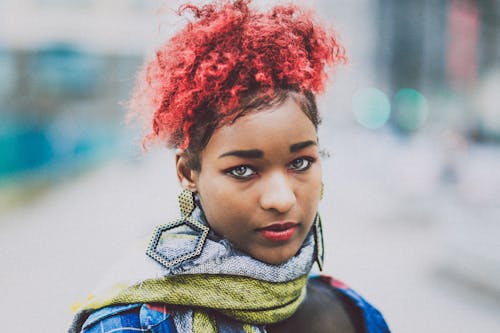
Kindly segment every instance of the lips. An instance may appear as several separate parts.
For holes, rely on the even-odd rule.
[[[290,239],[294,234],[297,228],[298,223],[292,222],[280,222],[278,223],[274,223],[264,228],[258,229],[262,236],[269,240],[276,242],[285,241]]]

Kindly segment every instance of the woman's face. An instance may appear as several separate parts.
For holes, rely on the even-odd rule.
[[[201,171],[191,171],[192,188],[198,192],[202,206],[209,224],[219,234],[230,240],[235,246],[261,261],[272,264],[279,264],[294,256],[304,241],[311,227],[319,203],[322,173],[316,131],[313,124],[294,101],[289,98],[282,105],[263,111],[252,112],[238,119],[234,123],[215,130],[207,145],[201,153]]]

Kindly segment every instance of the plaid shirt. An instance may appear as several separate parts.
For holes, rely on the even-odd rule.
[[[156,333],[177,333],[172,316],[169,312],[166,305],[158,304],[130,304],[126,305],[109,306],[96,311],[90,315],[84,323],[82,333],[135,333],[139,332]],[[329,285],[347,297],[355,307],[359,309],[362,315],[362,333],[391,333],[381,313],[358,294],[343,283],[328,276],[315,276],[310,278],[319,280]]]

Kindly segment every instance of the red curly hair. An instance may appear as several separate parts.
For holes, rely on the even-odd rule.
[[[195,18],[156,52],[156,56],[146,64],[136,87],[132,100],[132,112],[139,112],[152,118],[152,130],[145,138],[145,143],[158,139],[165,141],[169,147],[190,148],[195,135],[205,137],[206,140],[196,140],[198,146],[208,139],[214,128],[235,119],[242,107],[242,101],[258,94],[269,101],[276,100],[276,92],[291,91],[310,96],[314,105],[314,94],[323,91],[327,76],[324,66],[346,61],[344,49],[338,42],[333,31],[324,28],[314,21],[313,15],[292,5],[274,7],[269,13],[261,13],[249,7],[250,0],[228,0],[199,7],[189,4],[179,7],[178,15],[191,11]]]

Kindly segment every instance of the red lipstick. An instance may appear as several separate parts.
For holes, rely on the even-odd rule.
[[[276,242],[289,240],[293,236],[295,232],[297,227],[297,223],[291,222],[281,222],[272,224],[267,227],[259,229],[262,236],[269,240]]]

